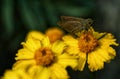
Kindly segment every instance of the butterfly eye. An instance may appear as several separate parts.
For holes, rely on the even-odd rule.
[[[86,23],[87,21],[88,25],[92,25],[93,24],[93,20],[91,19],[86,19]]]

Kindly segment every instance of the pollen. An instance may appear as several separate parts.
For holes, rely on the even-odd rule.
[[[54,61],[55,56],[54,55],[52,51],[48,48],[41,48],[37,50],[35,54],[35,58],[36,62],[37,65],[48,66],[50,66]]]
[[[80,51],[85,52],[83,53],[88,53],[94,50],[98,45],[98,40],[94,37],[92,32],[90,31],[86,31],[88,32],[83,32],[80,37],[78,43],[78,44]]]

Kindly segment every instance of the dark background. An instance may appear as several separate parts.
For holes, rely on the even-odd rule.
[[[17,51],[21,47],[20,43],[23,41],[24,41],[26,34],[31,30],[38,30],[44,32],[47,28],[55,26],[56,27],[58,27],[57,23],[60,19],[60,16],[64,15],[68,16],[72,16],[86,18],[92,18],[94,21],[93,27],[94,27],[96,31],[105,32],[111,32],[117,38],[117,42],[120,43],[120,0],[0,0],[0,75],[4,75],[3,74],[6,69],[11,69],[12,65],[15,61],[14,58]],[[68,68],[67,69],[71,77],[71,79],[120,79],[119,77],[120,73],[120,47],[115,47],[117,54],[116,58],[109,63],[105,63],[105,67],[101,70],[93,73],[92,74],[86,66],[84,71],[83,72],[77,71],[73,71],[72,69]]]

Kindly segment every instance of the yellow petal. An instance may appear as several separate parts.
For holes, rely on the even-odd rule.
[[[32,79],[30,75],[29,75],[24,71],[19,69],[17,70],[8,70],[5,72],[3,77],[1,78],[4,79]]]
[[[50,69],[51,73],[51,77],[58,79],[68,79],[69,76],[68,75],[66,70],[59,64],[53,64],[52,68],[51,66]],[[56,77],[53,77],[54,76]]]
[[[107,33],[105,33],[93,32],[93,34],[95,37],[95,38],[99,39],[106,34]]]
[[[116,56],[116,52],[115,49],[111,48],[113,47],[108,47],[107,53],[108,51],[109,55],[111,58],[112,59]]]
[[[18,69],[27,69],[31,66],[36,65],[36,64],[35,60],[19,60],[21,61],[17,61],[16,64],[15,62],[12,68],[15,70]]]
[[[96,32],[91,26],[90,32],[92,30],[94,36],[96,36],[94,37],[98,39],[102,37],[102,36],[106,34],[107,33],[102,33]]]
[[[30,31],[27,35],[27,39],[32,38],[36,39],[41,40],[43,39],[45,35],[39,31],[33,30],[34,31]]]
[[[45,37],[42,41],[42,46],[44,47],[48,47],[49,49],[50,45],[50,41],[48,37]]]
[[[110,58],[110,57],[106,49],[105,50],[101,48],[100,48],[96,51],[90,53],[93,54],[97,54],[102,57],[103,61],[105,62],[111,59]]]
[[[79,53],[78,65],[78,69],[81,71],[83,71],[86,61],[86,53],[81,53],[83,52]]]
[[[69,55],[65,53],[59,56],[58,57],[58,64],[59,62],[62,66],[66,67],[71,66],[69,67],[75,68],[77,65],[77,60],[75,56],[73,56]]]
[[[20,78],[18,79],[22,78],[23,79],[32,79],[31,75],[30,75],[23,70],[19,69],[15,71],[17,72],[17,73]]]
[[[67,35],[63,37],[64,42],[68,45],[71,46],[77,46],[78,44],[78,40],[73,38],[72,36],[68,35]]]
[[[31,51],[33,52],[42,46],[41,45],[41,44],[39,40],[35,40],[31,38],[30,38],[26,40],[26,44],[25,42],[20,43],[22,44],[24,48],[26,48]]]
[[[36,79],[50,79],[50,74],[49,69],[45,67],[46,68],[44,68],[38,73],[37,74]]]
[[[18,74],[13,71],[8,70],[4,73],[4,77],[3,75],[2,79],[19,79],[19,76],[17,75]]]
[[[54,53],[59,54],[63,53],[63,51],[66,45],[61,41],[57,41],[53,43],[52,48],[51,48]]]
[[[80,50],[79,49],[77,45],[77,47],[75,46],[71,46],[66,48],[66,52],[67,52],[72,55],[74,55],[79,54]]]
[[[26,70],[27,72],[28,73],[36,79],[37,79],[37,75],[38,77],[41,71],[42,71],[44,67],[39,65],[34,65],[32,66],[31,66]]]
[[[29,50],[28,50],[24,48],[17,51],[19,52],[15,55],[18,56],[14,58],[17,60],[22,59],[33,59],[34,57],[34,53]]]
[[[114,36],[112,34],[108,33],[108,34],[99,40],[99,41],[102,45],[107,46],[113,45],[118,46],[118,45],[115,41],[117,40],[112,38],[114,38]]]
[[[99,54],[98,56],[96,53],[92,53],[88,54],[88,66],[91,71],[96,71],[103,68],[104,64],[104,60],[100,60],[102,59]]]

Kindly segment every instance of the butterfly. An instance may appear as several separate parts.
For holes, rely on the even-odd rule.
[[[70,33],[73,34],[80,32],[83,30],[88,30],[92,24],[93,22],[93,20],[89,18],[87,19],[80,18],[69,16],[61,16],[61,22],[60,20],[57,24],[65,30]]]

